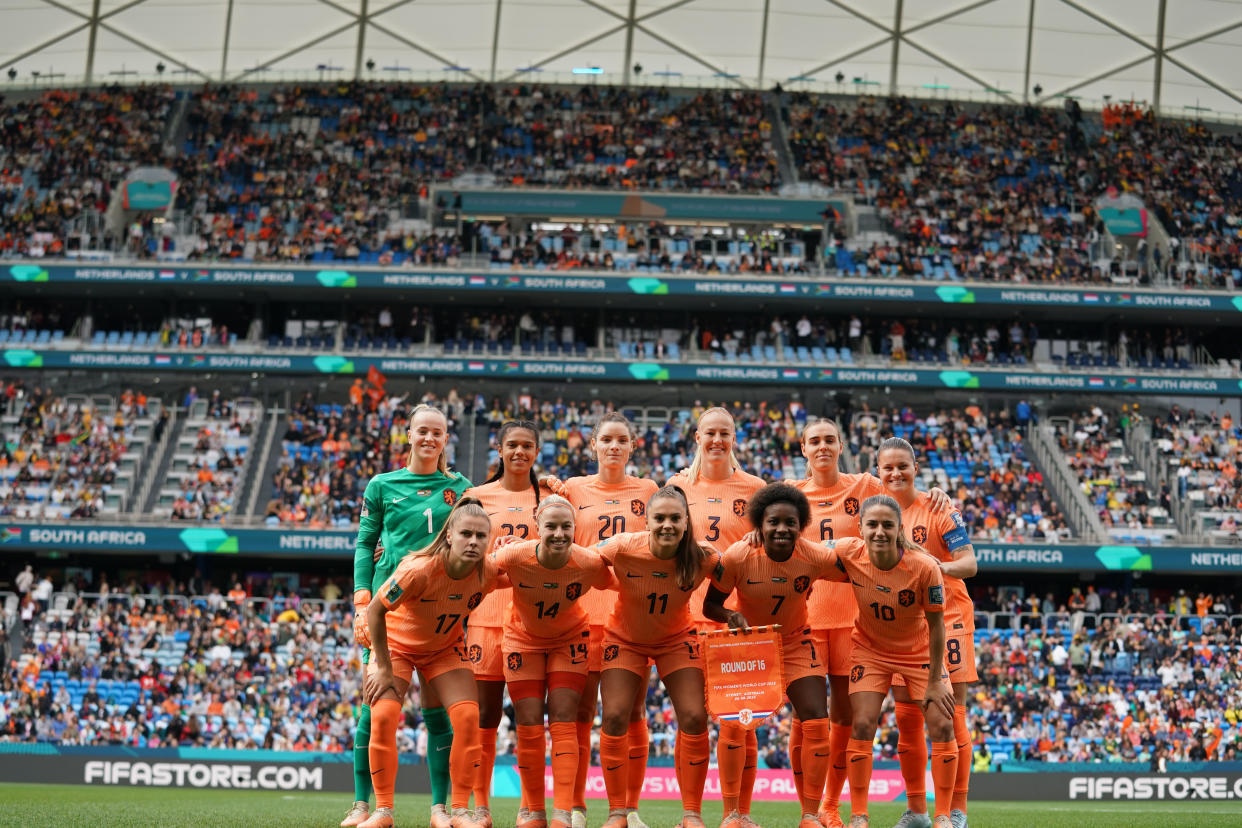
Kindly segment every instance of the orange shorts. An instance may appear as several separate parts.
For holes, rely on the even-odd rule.
[[[849,675],[850,682],[849,693],[874,692],[886,694],[892,685],[898,683],[904,684],[912,700],[921,701],[925,698],[928,684],[928,663],[885,659],[876,654],[856,649]],[[942,674],[942,679],[947,685],[948,679]]]
[[[603,670],[624,669],[645,678],[649,675],[649,666],[653,661],[659,676],[664,677],[678,670],[688,668],[702,669],[701,654],[696,632],[691,628],[671,643],[665,645],[650,647],[623,641],[615,637],[611,631],[605,631],[603,654]]]
[[[504,649],[504,677],[507,684],[522,681],[544,681],[552,672],[577,673],[585,676],[589,668],[589,631],[583,629],[580,640],[545,647],[535,646],[523,646],[520,642],[506,641]]]
[[[817,650],[820,654],[820,660],[827,665],[827,675],[846,676],[850,673],[852,644],[851,638],[853,627],[839,627],[841,628],[813,629],[813,634]]]
[[[418,670],[424,679],[429,680],[456,669],[473,669],[464,642],[460,639],[455,643],[438,651],[428,652],[410,652],[389,649],[394,678],[399,678],[408,683],[412,680],[414,670]],[[368,673],[375,669],[374,659],[367,667]]]
[[[973,683],[978,681],[973,635],[964,631],[959,631],[955,634],[948,634],[946,638],[945,673],[951,683]],[[904,684],[904,680],[899,675],[894,677],[894,684]]]
[[[817,637],[817,633],[808,627],[799,632],[781,637],[783,680],[787,686],[800,679],[813,676],[823,678],[826,673],[826,653]]]
[[[467,652],[477,680],[504,682],[505,678],[503,666],[503,628],[468,625],[466,636]]]

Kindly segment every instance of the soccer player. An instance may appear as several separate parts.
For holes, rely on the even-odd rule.
[[[497,437],[499,461],[497,470],[486,483],[466,492],[483,503],[497,538],[511,536],[519,540],[531,540],[537,537],[534,515],[540,494],[534,466],[538,450],[538,430],[535,423],[527,421],[507,421],[501,425]],[[504,616],[505,608],[513,601],[510,589],[498,589],[484,599],[482,604],[471,612],[466,637],[468,652],[473,663],[479,694],[481,745],[482,753],[479,786],[475,792],[476,814],[485,828],[492,828],[489,804],[490,788],[495,759],[497,731],[503,713],[504,673],[502,656]]]
[[[779,483],[762,487],[750,500],[747,513],[763,544],[758,549],[742,539],[722,555],[722,566],[711,582],[704,605],[707,618],[727,623],[730,628],[746,630],[752,625],[781,625],[782,665],[787,695],[803,728],[804,781],[801,795],[802,828],[822,828],[817,813],[829,764],[829,726],[826,691],[824,653],[818,649],[807,620],[807,597],[813,582],[823,578],[844,582],[844,570],[831,549],[800,537],[810,520],[810,508],[805,494],[789,484]],[[720,723],[718,757],[725,826],[740,823],[739,802],[745,728],[733,722]],[[731,611],[725,608],[726,597],[736,591],[739,609]]]
[[[830,747],[832,758],[825,786],[825,799],[818,815],[826,828],[840,828],[839,800],[846,777],[846,749],[852,728],[848,675],[850,666],[851,637],[857,611],[849,585],[826,581],[814,585],[808,603],[808,615],[817,646],[826,656],[829,687]],[[858,517],[861,504],[870,496],[886,493],[883,482],[869,473],[849,474],[840,472],[839,461],[843,445],[840,428],[835,421],[825,418],[805,426],[801,436],[801,450],[807,461],[809,477],[791,483],[807,496],[811,510],[811,519],[802,536],[813,543],[829,544],[846,537],[860,538]],[[790,734],[790,755],[795,784],[801,798],[802,772],[802,725],[795,715]],[[951,504],[947,495],[937,487],[929,492],[935,510],[947,510]]]
[[[552,491],[562,495],[576,508],[574,542],[588,548],[623,532],[642,532],[646,530],[646,504],[658,487],[654,481],[629,476],[625,472],[636,445],[636,436],[630,421],[622,413],[612,412],[602,415],[588,444],[597,461],[598,474],[571,478],[563,482],[555,478],[546,478]],[[610,590],[594,590],[583,596],[582,603],[590,618],[590,637],[587,679],[582,694],[577,717],[579,760],[571,828],[586,828],[585,786],[590,764],[590,737],[597,706],[605,626],[616,602],[617,592]],[[650,747],[643,693],[636,697],[627,734],[629,749],[627,768],[628,780],[625,806],[629,828],[647,828],[636,810],[645,777]]]
[[[546,828],[544,781],[545,755],[544,705],[546,699],[552,752],[553,794],[552,828],[570,828],[579,753],[576,717],[588,669],[589,620],[581,600],[593,589],[616,588],[613,575],[596,551],[574,544],[575,509],[565,498],[553,495],[543,499],[535,513],[540,540],[511,543],[498,549],[494,556],[497,566],[512,581],[513,609],[505,625],[503,643],[505,677],[516,714],[517,758],[525,805],[529,810],[521,824],[533,828]]]
[[[735,454],[736,426],[732,415],[723,407],[712,407],[703,412],[696,423],[696,452],[688,469],[673,476],[667,483],[680,487],[686,494],[698,539],[717,548],[727,548],[743,538],[752,529],[745,512],[751,496],[765,485],[762,479],[744,472]],[[755,826],[750,817],[751,794],[757,773],[758,757],[757,737],[752,729],[745,732],[744,763],[739,807],[743,828]],[[719,625],[706,619],[702,609],[708,586],[705,582],[692,598],[691,611],[701,629],[716,629]]]
[[[937,559],[945,584],[946,669],[953,688],[955,703],[953,721],[958,760],[950,818],[955,828],[962,828],[966,822],[966,803],[973,749],[966,721],[966,698],[969,684],[977,679],[973,641],[974,607],[962,579],[973,576],[977,570],[976,558],[966,526],[958,510],[933,511],[927,496],[914,488],[918,467],[913,447],[903,438],[891,438],[882,442],[877,453],[877,468],[885,487],[901,508],[903,524],[908,527],[911,540]],[[894,828],[927,828],[932,824],[926,813],[925,784],[928,759],[921,707],[911,699],[900,675],[894,677],[893,695],[899,735],[898,754],[907,789],[908,809]]]
[[[600,751],[610,810],[604,828],[628,828],[625,806],[628,782],[628,725],[636,696],[644,689],[651,659],[677,714],[675,757],[683,807],[682,828],[704,828],[700,810],[709,757],[704,677],[698,648],[696,624],[689,610],[690,595],[719,566],[719,553],[697,541],[684,491],[670,485],[658,490],[647,503],[647,532],[618,534],[598,547],[601,557],[612,567],[620,593],[605,633],[601,690],[603,710]]]
[[[411,413],[408,432],[409,455],[405,468],[376,475],[365,487],[354,561],[355,638],[363,650],[363,664],[368,664],[370,641],[365,617],[375,589],[391,575],[404,555],[410,550],[424,548],[442,527],[451,510],[471,484],[463,475],[448,471],[445,450],[449,437],[447,416],[437,408],[420,404]],[[428,732],[428,761],[432,792],[431,828],[448,828],[449,816],[446,807],[449,783],[448,749],[452,739],[451,723],[433,688],[420,679],[423,718]],[[356,826],[368,819],[371,782],[368,747],[371,728],[371,710],[363,703],[357,724],[353,755],[356,800],[340,826]],[[376,551],[382,540],[382,551],[375,560]]]
[[[446,707],[454,733],[449,755],[452,783],[450,828],[477,828],[481,824],[468,806],[479,770],[479,737],[477,689],[463,637],[464,620],[501,581],[488,553],[493,529],[486,513],[475,498],[463,497],[430,544],[407,555],[381,587],[367,609],[368,628],[373,643],[372,658],[363,688],[364,699],[371,708],[374,731],[368,749],[377,806],[361,828],[390,828],[394,825],[393,800],[398,764],[396,733],[413,670],[418,669]]]
[[[872,745],[882,705],[896,674],[903,676],[909,697],[923,705],[932,744],[932,772],[936,795],[935,828],[951,828],[949,808],[956,775],[957,749],[953,739],[953,691],[944,672],[945,641],[943,579],[936,560],[905,538],[901,508],[889,495],[876,495],[862,503],[860,515],[861,540],[849,538],[836,542],[834,547],[850,581],[858,611],[854,628],[849,679],[853,717],[851,738],[847,746],[848,772],[851,794],[851,828],[868,828],[868,793],[873,761]]]

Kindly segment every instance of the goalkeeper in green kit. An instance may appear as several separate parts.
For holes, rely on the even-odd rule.
[[[441,528],[456,502],[472,484],[462,475],[448,471],[444,452],[449,439],[447,416],[437,408],[420,404],[411,414],[408,435],[410,449],[406,468],[376,475],[366,484],[354,559],[354,629],[356,642],[364,648],[363,664],[369,663],[370,640],[365,616],[374,591],[388,579],[406,553],[426,546]],[[431,828],[449,828],[450,819],[446,807],[449,784],[449,749],[453,737],[447,713],[425,682],[420,682],[423,719],[428,733],[427,757],[432,793]],[[372,791],[368,753],[370,732],[370,707],[360,706],[353,755],[356,800],[340,826],[358,826],[368,819]],[[382,551],[376,558],[377,543]]]

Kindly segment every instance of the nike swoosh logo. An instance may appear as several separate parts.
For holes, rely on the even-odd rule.
[[[577,507],[580,510],[584,510],[590,508],[590,505],[581,505]]]
[[[955,756],[951,756],[949,757],[943,758],[943,763],[950,763],[954,761],[957,757]]]
[[[564,752],[562,753],[556,753],[555,756],[563,756],[576,755],[576,753]]]
[[[371,775],[373,776],[383,772],[384,769],[379,769],[381,770],[371,771]]]
[[[605,769],[609,771],[614,771],[624,766],[621,764],[619,764],[615,766],[609,766],[605,768]]]
[[[739,749],[740,746],[731,744],[730,744],[726,746],[728,750],[734,750]]]
[[[394,497],[392,502],[395,504],[401,502],[410,496],[403,496],[401,497]]]
[[[696,766],[704,764],[708,760],[704,759],[706,760],[701,760],[697,762],[694,761],[690,761],[689,764],[691,766]]]
[[[827,758],[830,754],[825,753],[821,753],[815,752],[814,755],[817,758]]]
[[[443,746],[439,746],[436,748],[437,752],[438,752],[451,749],[451,745],[445,745]]]
[[[434,602],[437,600],[435,599],[431,599],[421,598],[420,601],[425,603],[430,602]]]
[[[762,580],[757,581],[753,580],[747,579],[747,584],[750,585],[754,585],[761,584]]]
[[[861,761],[862,761],[867,757],[863,756],[865,757],[851,757],[850,761],[851,763]]]
[[[961,669],[959,666],[958,668],[954,668],[947,671],[951,674],[960,671]]]
[[[640,574],[627,573],[629,572],[626,573],[628,578],[640,578],[643,576]]]

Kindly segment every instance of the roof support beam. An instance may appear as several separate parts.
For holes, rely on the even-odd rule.
[[[1161,102],[1163,71],[1163,63],[1165,55],[1165,27],[1167,7],[1167,0],[1159,0],[1157,16],[1157,37],[1155,57],[1155,64],[1153,82],[1153,111],[1159,116]]]
[[[758,71],[758,85],[761,90],[764,85],[764,78],[768,27],[770,6],[770,0],[764,0],[759,56]]]
[[[623,61],[623,73],[624,85],[628,87],[631,82],[631,76],[633,56],[633,41],[636,13],[636,0],[630,0],[627,19],[625,49]]]
[[[496,70],[501,22],[502,6],[502,0],[496,0],[490,65],[489,74],[489,80],[494,83],[496,79]]]
[[[1022,98],[1024,102],[1029,102],[1031,93],[1031,68],[1033,48],[1035,5],[1036,0],[1029,0],[1027,37]]]

